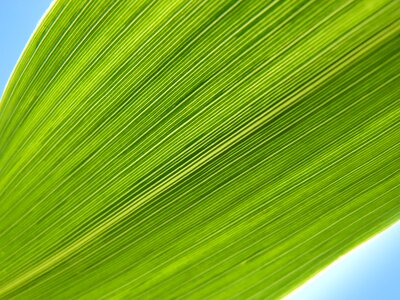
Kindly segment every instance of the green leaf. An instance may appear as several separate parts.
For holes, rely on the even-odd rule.
[[[3,94],[0,111],[0,298],[33,299],[126,299],[245,299],[282,297],[341,255],[398,220],[400,215],[400,158],[399,1],[381,0],[347,1],[161,0],[157,1],[81,0],[56,0],[42,19],[19,60]]]

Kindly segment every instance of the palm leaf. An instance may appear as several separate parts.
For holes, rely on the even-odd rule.
[[[399,2],[386,0],[342,1],[267,1],[238,0],[198,1],[58,0],[53,3],[33,34],[18,62],[3,94],[0,109],[0,297],[22,299],[124,298],[145,299],[227,299],[274,298],[283,296],[341,255],[399,219],[400,207],[400,160]]]

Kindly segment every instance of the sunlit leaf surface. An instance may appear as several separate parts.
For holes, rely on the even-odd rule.
[[[174,0],[143,1],[139,0],[56,0],[38,26],[19,60],[3,94],[0,105],[0,299],[260,299],[281,297],[353,247],[398,220],[400,213],[400,38],[399,34],[400,2],[391,0],[336,1]]]

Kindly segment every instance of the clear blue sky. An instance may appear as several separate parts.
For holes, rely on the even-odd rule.
[[[2,94],[7,81],[25,45],[36,26],[39,20],[51,3],[51,0],[0,0],[0,36],[1,40],[0,45],[0,94]]]
[[[400,300],[400,222],[397,222],[394,226],[361,245],[340,259],[290,295],[286,300],[396,300]]]
[[[400,223],[397,224],[344,257],[340,261],[321,273],[315,278],[290,295],[288,299],[295,300],[400,300]],[[15,64],[38,21],[52,1],[48,0],[0,0],[0,88],[2,92]]]

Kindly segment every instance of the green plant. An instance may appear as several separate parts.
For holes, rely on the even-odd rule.
[[[109,298],[194,299],[274,298],[283,296],[342,254],[399,219],[400,194],[399,20],[399,1],[370,0],[358,1],[180,1],[56,0],[34,32],[7,85],[0,106],[0,297],[35,299]]]

